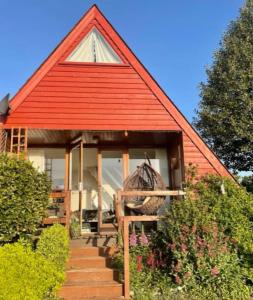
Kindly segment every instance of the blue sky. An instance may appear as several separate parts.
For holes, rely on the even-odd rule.
[[[92,4],[96,3],[105,15],[130,47],[186,117],[191,121],[199,100],[199,83],[206,80],[205,66],[212,63],[212,54],[219,46],[219,42],[230,21],[236,18],[244,0],[158,0],[154,1],[148,0],[105,0],[101,1],[73,0],[0,0],[0,99],[9,91],[12,96],[29,77],[69,31]]]

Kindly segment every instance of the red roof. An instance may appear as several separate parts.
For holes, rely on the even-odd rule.
[[[67,36],[18,92],[12,100],[10,113],[5,122],[4,127],[8,128],[16,126],[32,128],[49,129],[111,130],[157,130],[182,131],[184,140],[189,149],[195,146],[195,152],[205,160],[208,168],[222,175],[231,176],[222,164],[207,146],[172,102],[128,47],[123,40],[96,6],[94,5],[83,17]],[[75,63],[65,62],[66,58],[94,26],[99,30],[124,63],[121,64]],[[192,160],[192,151],[185,153],[185,160]]]

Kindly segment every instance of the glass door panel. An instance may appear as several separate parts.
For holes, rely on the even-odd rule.
[[[110,224],[115,222],[114,199],[113,197],[117,190],[122,188],[123,178],[123,155],[122,151],[111,150],[101,151],[102,164],[101,162],[102,167],[101,174],[101,196],[102,224]]]
[[[83,151],[83,192],[82,196],[83,220],[82,229],[83,233],[96,232],[98,231],[98,173],[97,148],[84,148]]]

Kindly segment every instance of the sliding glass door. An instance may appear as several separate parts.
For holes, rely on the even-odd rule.
[[[100,226],[105,227],[112,227],[112,223],[116,223],[115,217],[114,202],[114,196],[117,190],[122,188],[124,176],[123,151],[119,150],[102,150],[99,155],[100,161],[100,169],[99,167],[100,178]]]

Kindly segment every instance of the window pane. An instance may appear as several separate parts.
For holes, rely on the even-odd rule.
[[[51,149],[47,148],[49,149],[45,149],[45,170],[47,173],[52,182],[52,189],[55,190],[64,190],[65,167],[65,149]]]
[[[137,168],[137,166],[140,166],[145,160],[145,152],[150,160],[152,166],[162,177],[166,186],[169,186],[168,167],[168,165],[167,152],[165,148],[150,149],[152,148],[140,149],[129,149],[129,173],[132,174]]]
[[[84,201],[85,202],[83,206],[83,208],[88,209],[97,209],[98,207],[98,176],[97,155],[97,149],[95,148],[85,148],[83,149],[84,153],[84,155],[83,162],[84,160],[83,177]]]

